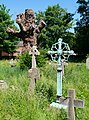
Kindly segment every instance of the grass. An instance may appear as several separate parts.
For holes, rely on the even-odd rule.
[[[67,120],[67,112],[62,109],[51,108],[50,105],[56,98],[56,68],[55,64],[49,64],[45,65],[45,67],[40,69],[41,76],[41,80],[37,80],[35,91],[36,92],[32,94],[31,95],[29,90],[28,92],[28,88],[30,80],[29,80],[27,71],[25,70],[22,71],[19,67],[18,65],[14,67],[10,67],[9,62],[7,61],[0,61],[0,79],[5,80],[9,87],[7,90],[1,90],[0,93],[0,120]],[[86,69],[85,64],[86,63],[69,63],[68,66],[65,66],[65,73],[63,77],[63,96],[67,96],[67,90],[71,88],[76,90],[76,99],[79,99],[84,100],[85,104],[83,109],[77,108],[76,111],[76,120],[88,120],[89,118],[89,114],[88,116],[89,110],[89,101],[88,103],[89,97],[89,83],[89,70]]]
[[[76,113],[76,120],[88,120],[89,118],[89,114],[88,116],[89,111],[89,107],[88,109],[89,103],[88,104],[89,96],[89,91],[88,93],[89,89],[89,70],[87,69],[86,68],[85,63],[76,63],[78,64],[74,63],[70,63],[67,67],[66,69],[65,67],[65,75],[63,79],[63,84],[64,82],[63,86],[64,90],[64,95],[65,93],[65,91],[71,88],[76,90],[76,99],[79,99],[84,100],[84,107],[83,109],[77,108]]]

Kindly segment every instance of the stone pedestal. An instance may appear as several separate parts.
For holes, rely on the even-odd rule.
[[[87,58],[86,61],[86,67],[89,71],[89,58]]]
[[[29,76],[28,77],[30,78],[30,82],[28,90],[32,92],[34,92],[36,81],[36,80],[40,79],[40,76],[38,68],[33,68],[28,70],[28,74]]]

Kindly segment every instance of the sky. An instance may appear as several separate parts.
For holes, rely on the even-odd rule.
[[[43,11],[44,11],[49,7],[47,6],[52,6],[57,4],[61,5],[59,6],[67,10],[67,12],[74,13],[76,12],[78,5],[77,7],[76,1],[78,0],[0,0],[0,4],[4,4],[8,10],[9,8],[10,10],[10,12],[9,12],[12,16],[12,18],[15,22],[16,18],[16,15],[22,13],[26,12],[25,11],[25,9],[29,9],[30,8],[34,10],[34,12]],[[77,13],[74,17],[75,19],[79,17],[78,16]]]
[[[67,9],[68,12],[75,13],[77,8],[77,6],[76,1],[78,0],[0,0],[0,4],[4,4],[7,8],[8,9],[10,9],[10,14],[13,14],[12,19],[16,20],[14,19],[16,19],[16,15],[20,13],[22,13],[26,10],[24,9],[29,9],[30,8],[34,10],[36,12],[40,10],[41,11],[45,11],[48,7],[49,6],[55,5],[57,4],[61,5],[59,6],[65,9]]]

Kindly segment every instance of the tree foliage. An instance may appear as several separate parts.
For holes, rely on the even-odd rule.
[[[73,14],[69,13],[64,9],[59,6],[59,4],[52,6],[48,6],[48,7],[44,12],[40,11],[39,10],[37,14],[36,12],[36,18],[38,21],[41,17],[46,23],[46,27],[44,28],[39,36],[38,41],[39,47],[43,47],[47,48],[52,46],[53,43],[57,42],[59,38],[63,38],[65,42],[71,43],[71,40],[74,40],[74,33],[73,35],[70,31],[69,33],[69,29],[72,27],[73,23]],[[69,37],[70,36],[72,37]]]
[[[86,54],[89,54],[89,43],[88,45],[89,41],[89,0],[78,0],[77,3],[79,6],[77,10],[77,11],[80,15],[80,17],[76,24],[77,25],[75,29],[76,35],[76,43],[77,47],[76,45],[76,50],[78,53],[86,56]]]
[[[0,46],[2,46],[4,51],[7,51],[9,53],[14,51],[15,49],[15,45],[17,38],[7,33],[6,30],[8,27],[8,26],[15,27],[14,25],[14,21],[12,20],[11,19],[11,15],[9,15],[9,12],[10,10],[6,8],[6,6],[2,4],[1,6],[0,4]]]

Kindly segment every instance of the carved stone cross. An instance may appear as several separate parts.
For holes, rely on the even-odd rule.
[[[32,68],[36,68],[36,60],[35,56],[38,55],[40,55],[40,53],[37,49],[36,46],[33,46],[31,50],[30,52],[29,50],[29,54],[32,55]]]
[[[29,86],[29,91],[30,91],[34,92],[36,81],[37,80],[41,77],[40,76],[38,68],[36,66],[36,57],[34,56],[39,55],[40,55],[40,53],[37,49],[36,46],[33,46],[30,52],[29,53],[31,56],[32,54],[32,67],[28,72],[30,78],[31,78]]]
[[[61,108],[66,109],[68,109],[68,120],[75,120],[75,111],[76,107],[79,108],[84,108],[84,101],[79,99],[76,99],[75,96],[75,90],[73,89],[69,89],[68,92],[68,97],[61,97],[57,99],[56,103],[54,102],[50,105],[53,107],[55,107],[61,109]]]

